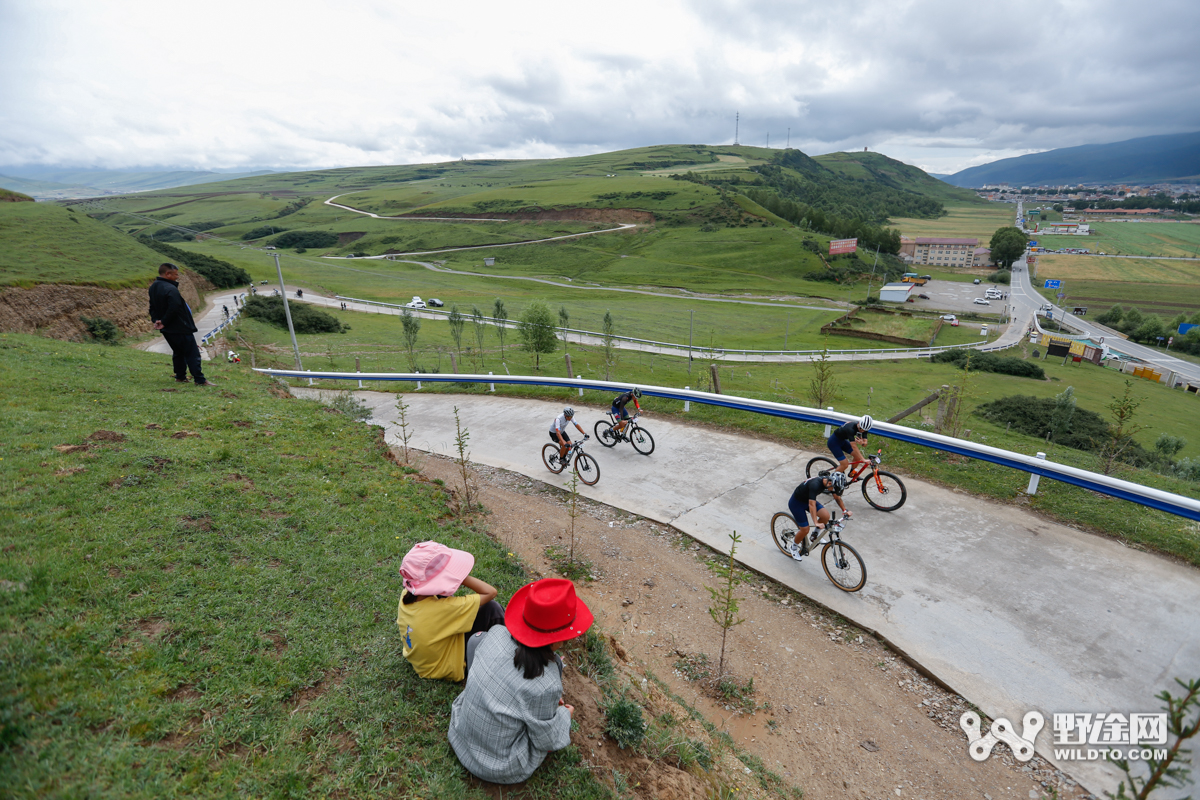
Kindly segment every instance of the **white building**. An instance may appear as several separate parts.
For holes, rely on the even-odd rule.
[[[897,283],[889,283],[883,286],[880,291],[880,300],[886,302],[891,302],[902,303],[906,302],[911,292],[917,284],[896,282]]]

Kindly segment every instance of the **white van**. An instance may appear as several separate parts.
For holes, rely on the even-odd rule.
[[[418,296],[414,296],[410,302],[405,305],[409,308],[418,309],[426,308],[426,303]]]

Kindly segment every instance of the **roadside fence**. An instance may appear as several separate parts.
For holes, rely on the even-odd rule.
[[[882,437],[985,461],[1040,477],[1045,477],[1200,522],[1200,500],[1190,498],[1047,460],[948,436],[877,421],[870,431]],[[553,387],[614,393],[628,390],[630,383],[540,376],[408,373],[352,373],[274,369],[256,369],[261,373],[282,378],[306,378],[310,380],[336,380],[449,383],[479,383]],[[822,425],[839,426],[860,417],[853,415],[783,403],[669,387],[638,385],[643,395],[691,403],[698,403]],[[1036,493],[1036,482],[1031,480],[1029,493]]]

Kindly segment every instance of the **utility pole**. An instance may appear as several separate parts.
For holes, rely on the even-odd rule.
[[[790,149],[790,127],[788,127],[787,132],[787,143],[785,149]]]
[[[689,349],[688,347],[689,354],[688,373],[691,374],[692,362],[693,359],[692,354],[692,340],[694,317],[694,310],[689,310]]]
[[[788,350],[787,349],[788,334],[790,325],[790,311],[786,313],[785,322],[785,337],[784,350]]]
[[[770,147],[770,135],[768,132],[766,142],[766,148],[769,149]]]
[[[294,350],[296,369],[301,370],[303,369],[291,315],[284,281],[281,270],[279,257],[279,253],[273,253],[282,296],[287,324]]]
[[[735,112],[735,138],[734,145],[739,145],[740,114],[740,112]]]
[[[877,266],[879,250],[879,244],[877,247],[871,275],[868,282],[868,290],[866,299],[869,303],[870,295],[870,291],[873,280],[873,276],[875,272]]]

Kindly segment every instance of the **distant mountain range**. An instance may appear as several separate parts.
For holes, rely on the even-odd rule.
[[[0,166],[0,188],[21,192],[40,200],[64,199],[165,189],[229,180],[236,178],[271,174],[273,170],[262,170],[242,173],[220,173],[205,171],[173,170],[121,170],[69,168],[52,166]]]
[[[1003,183],[1013,186],[1055,186],[1067,184],[1142,184],[1166,182],[1200,182],[1200,132],[1144,137],[1114,143],[1076,146],[1000,160],[987,164],[969,168],[941,178],[946,182],[961,187],[975,187]]]

